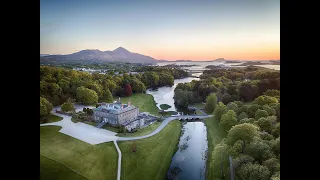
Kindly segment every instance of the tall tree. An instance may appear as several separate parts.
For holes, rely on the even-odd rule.
[[[128,82],[126,85],[125,83],[124,90],[126,96],[131,96],[132,94],[132,88],[130,84]]]
[[[77,89],[76,96],[77,94],[77,99],[78,101],[83,103],[86,104],[90,104],[97,103],[98,101],[98,96],[96,92],[90,89],[86,88],[82,86],[83,87],[78,87]]]
[[[61,105],[61,110],[65,112],[74,111],[75,109],[73,102],[72,102],[69,98],[66,102]]]
[[[257,137],[255,137],[251,143],[247,146],[245,147],[244,152],[244,153],[249,155],[255,158],[255,160],[259,161],[261,163],[266,160],[274,156],[274,155],[271,148],[266,142],[261,139]]]
[[[148,71],[149,72],[145,72],[142,76],[142,80],[144,83],[145,84],[149,87],[152,87],[153,88],[157,86],[159,82],[159,75],[158,77],[157,73]]]
[[[239,120],[241,120],[245,118],[248,118],[247,114],[245,112],[241,112],[238,117]]]
[[[213,113],[214,117],[214,119],[218,122],[220,122],[221,118],[222,115],[227,112],[227,110],[226,105],[225,105],[221,102],[219,102]]]
[[[252,124],[246,123],[242,124],[239,124],[232,127],[229,131],[227,137],[227,142],[229,145],[233,145],[237,140],[241,140],[245,142],[245,143],[249,143],[253,141],[254,137],[258,137],[259,135],[258,127]]]
[[[227,113],[226,113],[221,116],[220,127],[225,131],[229,131],[229,129],[233,126],[237,124],[237,118],[236,113],[232,110],[228,110]]]
[[[233,110],[237,115],[239,111],[239,109],[237,104],[233,102],[231,102],[227,104],[227,109],[229,110]]]
[[[249,163],[249,164],[242,165],[236,172],[237,178],[237,179],[242,180],[269,180],[271,175],[271,174],[268,168],[267,167],[262,165]]]
[[[217,96],[215,94],[211,94],[207,97],[206,102],[204,109],[207,113],[211,114],[215,109],[217,104]]]
[[[49,115],[53,107],[52,105],[47,99],[40,97],[40,117],[46,116]]]
[[[267,111],[258,109],[255,113],[255,119],[257,120],[261,118],[262,117],[267,117],[268,116],[268,112]]]
[[[113,102],[113,98],[112,94],[109,89],[106,89],[104,93],[104,98],[107,103],[109,103]]]

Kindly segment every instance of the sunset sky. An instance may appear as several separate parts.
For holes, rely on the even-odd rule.
[[[280,0],[201,0],[195,1],[183,0],[159,0],[155,1],[127,0],[49,0],[40,0],[40,54],[68,54],[86,49],[113,50],[120,46],[130,51],[150,56],[156,59],[175,60],[212,60],[218,58],[224,58],[230,60],[257,60],[280,59]]]

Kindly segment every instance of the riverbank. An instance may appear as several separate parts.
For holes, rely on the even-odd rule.
[[[211,179],[220,178],[219,173],[220,172],[215,172],[213,166],[214,163],[212,157],[212,153],[214,148],[216,144],[220,143],[223,138],[226,137],[226,134],[219,129],[219,123],[212,118],[208,118],[204,120],[205,125],[207,128],[207,134],[208,148],[207,152],[206,171],[206,179],[210,180]]]
[[[207,141],[207,136],[206,127],[203,122],[184,122],[182,128],[181,136],[180,136],[178,149],[172,158],[172,163],[171,161],[170,167],[167,174],[167,179],[173,179],[194,180],[204,180],[206,171],[206,159],[207,155],[206,154],[208,146]]]
[[[181,121],[172,121],[160,132],[158,134],[148,138],[135,141],[131,141],[117,142],[120,148],[122,153],[122,168],[121,179],[139,180],[144,179],[163,180],[165,176],[170,165],[171,159],[176,150],[177,145],[179,140],[181,128]],[[136,148],[136,152],[132,152],[133,144]]]

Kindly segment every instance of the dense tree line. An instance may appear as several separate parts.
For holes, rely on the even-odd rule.
[[[70,98],[78,102],[86,104],[92,104],[99,101],[112,102],[114,96],[131,96],[132,93],[144,93],[147,88],[154,88],[162,86],[172,86],[175,78],[180,78],[188,74],[184,71],[179,69],[156,67],[146,67],[142,66],[138,69],[142,74],[130,74],[116,75],[93,73],[93,74],[69,69],[46,66],[40,66],[40,97],[44,98],[54,105],[59,105],[64,103]]]
[[[218,123],[220,130],[226,134],[226,136],[220,143],[216,145],[212,153],[211,159],[215,174],[213,175],[217,178],[221,178],[221,169],[223,169],[223,174],[229,175],[230,170],[228,157],[231,156],[233,160],[233,168],[235,172],[236,179],[242,180],[246,180],[250,179],[254,180],[258,179],[263,180],[276,179],[280,179],[280,103],[277,98],[271,96],[279,96],[278,92],[271,90],[264,95],[257,97],[249,104],[245,104],[240,101],[229,102],[226,106],[223,102],[218,102],[216,105],[212,106],[212,100],[208,99],[206,107],[211,107],[214,115],[213,118],[209,119],[210,123]],[[209,96],[213,97],[216,95],[213,94]]]
[[[178,84],[176,88],[174,97],[176,105],[181,106],[186,106],[193,103],[204,102],[209,94],[215,93],[217,97],[217,100],[227,104],[230,102],[235,101],[251,102],[257,97],[265,94],[277,98],[280,102],[280,72],[269,69],[260,68],[256,67],[248,67],[244,68],[235,68],[227,69],[219,68],[211,70],[205,70],[199,81],[193,81],[189,83],[182,83]]]

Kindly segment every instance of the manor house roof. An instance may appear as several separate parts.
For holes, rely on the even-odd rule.
[[[94,111],[100,111],[109,113],[114,114],[120,114],[131,110],[136,108],[135,106],[126,104],[118,103],[118,102],[116,103],[104,104],[94,109]]]

